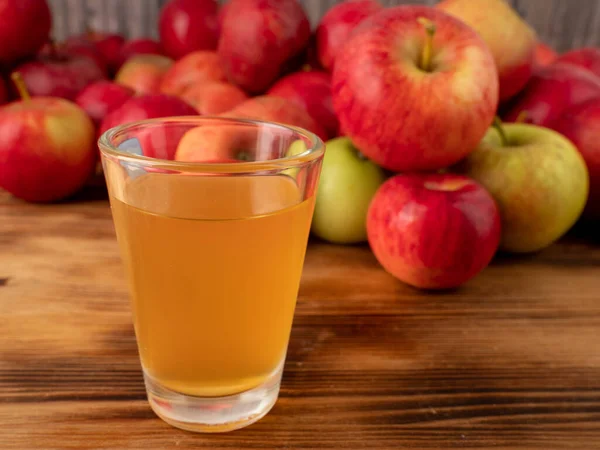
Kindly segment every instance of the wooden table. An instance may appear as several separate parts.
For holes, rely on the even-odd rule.
[[[146,402],[123,274],[108,206],[103,194],[87,193],[85,199],[57,205],[28,205],[0,193],[0,449],[185,449],[198,448],[259,449],[364,449],[600,449],[600,246],[592,233],[585,238],[572,237],[535,256],[516,258],[500,257],[488,270],[463,288],[449,293],[421,293],[387,276],[366,247],[342,247],[310,243],[280,398],[272,412],[260,422],[241,431],[220,435],[197,435],[173,429],[155,416]]]

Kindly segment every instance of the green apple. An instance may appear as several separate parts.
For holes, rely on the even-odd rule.
[[[589,186],[589,177],[585,162],[575,146],[565,136],[545,128],[524,124],[502,124],[498,121],[474,151],[454,169],[473,178],[485,187],[497,201],[502,217],[502,239],[501,248],[506,252],[525,253],[538,251],[550,245],[566,233],[576,222],[582,213],[587,201]]]
[[[385,175],[382,169],[374,163],[363,156],[354,146],[349,138],[341,137],[326,142],[326,151],[317,192],[315,209],[312,225],[313,234],[327,241],[342,244],[351,244],[367,241],[366,224],[367,212],[371,201],[378,189],[385,180]]]

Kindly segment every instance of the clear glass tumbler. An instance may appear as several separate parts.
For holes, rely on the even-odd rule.
[[[241,428],[258,420],[268,412],[277,400],[314,207],[315,193],[324,151],[323,141],[306,131],[273,123],[205,117],[147,120],[110,129],[99,141],[117,237],[129,282],[135,331],[149,402],[156,414],[174,426],[191,431],[218,432]]]

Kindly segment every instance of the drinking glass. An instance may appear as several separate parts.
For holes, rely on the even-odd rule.
[[[192,431],[211,432],[229,431],[249,425],[266,415],[277,400],[314,207],[315,193],[324,152],[323,142],[311,132],[274,123],[212,117],[151,119],[107,130],[99,142],[117,237],[129,284],[135,332],[149,403],[157,415],[173,426]]]

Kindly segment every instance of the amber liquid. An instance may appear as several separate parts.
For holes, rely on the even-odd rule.
[[[134,322],[142,364],[146,373],[164,386],[180,393],[199,396],[220,396],[238,393],[260,385],[279,369],[284,361],[294,312],[315,198],[302,201],[300,192],[293,179],[286,176],[202,177],[148,174],[129,181],[118,196],[111,192],[111,204],[120,247],[130,280]]]

